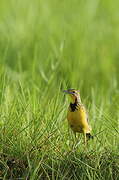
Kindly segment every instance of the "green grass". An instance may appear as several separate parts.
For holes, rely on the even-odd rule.
[[[59,1],[53,0],[49,0],[42,1],[36,0],[32,1],[14,0],[9,1],[1,0],[0,9],[0,105],[0,179],[28,179],[35,180],[39,179],[66,180],[101,180],[105,179],[112,180],[118,180],[119,170],[119,75],[118,71],[119,67],[119,24],[118,19],[119,13],[118,9],[119,5],[119,1],[106,0],[102,1],[96,0],[80,0],[66,0]],[[90,141],[87,150],[85,150],[82,139],[82,137],[79,144],[72,150],[73,136],[67,125],[66,117],[66,113],[69,101],[61,91],[68,88],[75,88],[80,89],[82,100],[87,108],[92,129],[92,134],[96,137]]]

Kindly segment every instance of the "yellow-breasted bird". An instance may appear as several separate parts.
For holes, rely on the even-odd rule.
[[[80,94],[78,90],[72,89],[70,89],[62,91],[70,95],[71,99],[71,101],[68,109],[67,118],[69,125],[75,134],[76,136],[76,133],[83,133],[84,135],[84,143],[86,144],[87,139],[93,138],[93,136],[89,133],[91,132],[91,128],[89,124],[88,115],[84,106],[81,102]]]

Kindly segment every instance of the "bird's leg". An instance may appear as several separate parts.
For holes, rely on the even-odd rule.
[[[87,143],[86,132],[85,134],[84,132],[84,144],[86,147]]]
[[[78,133],[77,135],[75,131],[74,134],[75,137],[74,139],[74,143],[73,150],[75,147],[75,150],[80,143],[79,138],[80,137]],[[77,136],[78,134],[78,138]]]
[[[76,138],[76,132],[74,132],[75,140]]]
[[[76,142],[76,132],[73,132],[74,136],[73,137],[73,150],[75,148]]]
[[[75,148],[79,146],[77,145],[79,145],[81,141],[80,140],[80,133],[77,134],[78,136],[76,140],[76,144]]]
[[[75,149],[76,143],[76,132],[73,132],[72,130],[72,141],[73,139],[72,144],[72,149]]]

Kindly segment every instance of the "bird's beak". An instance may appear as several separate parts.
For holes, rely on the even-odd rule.
[[[64,93],[68,94],[72,94],[74,93],[67,91],[69,90],[63,90]]]

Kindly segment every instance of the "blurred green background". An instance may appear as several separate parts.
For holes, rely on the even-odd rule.
[[[41,74],[46,76],[46,82],[55,70],[54,80],[57,88],[59,81],[65,81],[68,86],[77,87],[84,85],[90,88],[93,87],[98,87],[100,90],[106,86],[107,90],[112,84],[113,79],[118,82],[118,72],[119,62],[118,57],[119,55],[118,50],[119,34],[118,36],[119,26],[119,18],[118,20],[119,13],[117,4],[110,0],[108,1],[90,0],[80,1],[76,0],[72,1],[60,1],[53,0],[49,1],[47,0],[43,1],[39,0],[31,1],[12,0],[8,1],[1,0],[0,11],[0,58],[1,66],[3,65],[13,71],[17,72],[28,73],[29,79],[33,78],[38,81],[42,82]]]

